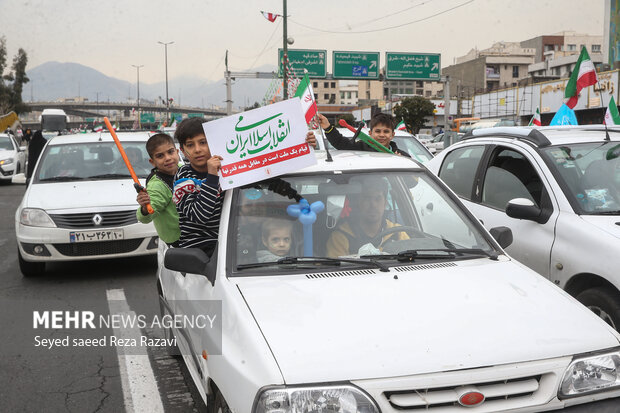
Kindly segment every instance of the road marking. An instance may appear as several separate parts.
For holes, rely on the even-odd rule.
[[[116,347],[124,399],[126,413],[163,413],[164,411],[158,388],[148,355],[144,354],[127,354],[134,352],[125,350],[121,345]],[[112,289],[107,291],[107,297],[110,314],[121,314],[135,317],[135,313],[129,307],[123,289]],[[140,343],[141,330],[136,327],[131,328],[113,328],[114,336],[125,339],[134,339]]]

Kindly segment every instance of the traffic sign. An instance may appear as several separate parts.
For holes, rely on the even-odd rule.
[[[379,68],[380,64],[379,60],[380,52],[360,52],[338,51],[334,51],[332,61],[332,70],[334,79],[379,80]]]
[[[411,53],[386,52],[386,79],[400,79],[423,80],[430,80],[441,81],[441,68],[440,66],[441,54]]]
[[[155,122],[155,118],[154,113],[148,113],[142,112],[140,115],[140,122],[143,123],[153,123]]]
[[[306,69],[310,78],[325,78],[327,73],[326,70],[326,50],[287,49],[288,60],[294,74],[298,77],[303,77],[304,73],[304,69]],[[278,59],[279,65],[279,76],[282,77],[282,67],[283,49],[279,49],[279,55]]]

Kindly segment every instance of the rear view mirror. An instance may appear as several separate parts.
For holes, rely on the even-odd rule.
[[[165,268],[183,273],[190,273],[194,274],[205,275],[213,285],[214,283],[215,273],[212,271],[208,271],[208,266],[210,259],[202,249],[196,248],[168,248],[165,254],[164,261]]]
[[[517,219],[522,219],[536,221],[540,218],[542,210],[537,206],[531,200],[524,198],[516,198],[509,201],[506,207],[505,211],[508,216]]]
[[[489,232],[498,243],[500,247],[504,249],[511,245],[513,241],[513,235],[511,229],[507,227],[503,226],[491,228]]]

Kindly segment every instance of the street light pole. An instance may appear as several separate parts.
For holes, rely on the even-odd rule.
[[[138,125],[138,129],[141,129],[141,124],[140,126],[141,121],[140,108],[140,102],[139,83],[139,69],[145,65],[131,65],[137,69],[137,107]]]
[[[169,101],[168,88],[168,80],[167,59],[167,46],[174,43],[174,41],[168,42],[164,42],[158,41],[158,43],[164,45],[165,51],[165,69],[166,91],[166,100],[167,116],[166,120],[168,121],[168,120],[170,116]]]
[[[288,99],[288,83],[287,68],[286,64],[288,59],[287,34],[287,0],[283,0],[283,60],[282,64],[283,76],[283,99],[286,100]]]

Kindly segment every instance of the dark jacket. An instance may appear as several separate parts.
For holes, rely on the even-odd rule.
[[[356,140],[355,142],[351,139],[343,136],[336,128],[331,127],[330,126],[331,130],[325,134],[328,140],[333,147],[340,150],[350,150],[367,151],[376,152],[376,150],[364,142],[360,140]],[[400,150],[397,146],[395,142],[391,141],[389,145],[391,150],[395,153],[408,157],[411,157],[407,152]]]
[[[28,146],[28,160],[26,177],[29,178],[31,177],[35,166],[38,160],[43,148],[47,141],[43,136],[41,130],[37,130],[34,134]]]

